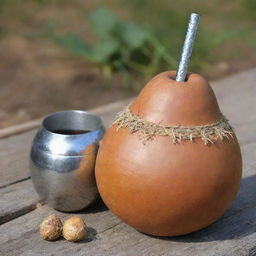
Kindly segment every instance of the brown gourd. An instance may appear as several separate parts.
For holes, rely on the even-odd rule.
[[[158,236],[173,236],[186,234],[203,228],[217,220],[230,206],[238,191],[241,178],[242,164],[239,144],[233,131],[220,111],[215,95],[209,84],[202,76],[193,73],[189,74],[185,82],[175,82],[176,71],[169,71],[160,74],[153,78],[142,90],[137,98],[108,130],[101,144],[96,161],[96,180],[99,191],[106,205],[123,221],[141,232]]]

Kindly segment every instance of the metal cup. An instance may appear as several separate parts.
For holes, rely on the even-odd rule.
[[[105,130],[101,120],[98,116],[83,111],[69,110],[54,113],[48,116],[43,120],[42,127],[38,132],[35,137],[32,145],[30,157],[30,166],[31,176],[34,186],[40,197],[54,208],[61,211],[69,212],[83,209],[92,203],[98,196],[94,173],[95,162],[99,143],[104,134]]]

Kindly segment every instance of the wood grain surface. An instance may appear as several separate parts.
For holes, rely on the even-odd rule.
[[[39,239],[38,227],[42,219],[54,211],[48,205],[38,206],[38,198],[29,178],[28,163],[29,151],[35,130],[30,131],[17,135],[4,138],[0,140],[0,221],[0,255],[82,255],[119,255],[148,256],[163,255],[184,256],[188,255],[205,256],[229,255],[235,256],[256,255],[256,117],[254,113],[256,109],[256,102],[255,98],[256,92],[256,68],[215,82],[211,85],[216,93],[221,110],[230,121],[236,132],[241,145],[244,167],[242,184],[237,198],[232,206],[220,220],[203,230],[184,236],[172,238],[158,238],[139,233],[116,218],[101,202],[86,211],[76,213],[83,217],[89,227],[90,236],[85,242],[71,243],[61,239],[55,242],[49,242]],[[108,127],[114,118],[115,114],[128,104],[131,99],[100,108],[96,112],[103,118]],[[71,214],[57,212],[64,219]]]

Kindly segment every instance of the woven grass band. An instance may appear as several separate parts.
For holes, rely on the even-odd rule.
[[[141,138],[145,141],[151,139],[155,136],[169,136],[174,144],[180,143],[182,141],[187,140],[192,141],[196,138],[202,138],[204,144],[212,144],[219,140],[230,139],[233,137],[233,130],[229,123],[227,119],[223,116],[218,122],[206,125],[200,126],[166,126],[156,123],[145,120],[134,114],[130,110],[128,105],[122,112],[118,113],[116,121],[113,124],[117,125],[117,130],[124,128],[128,129],[130,133],[139,132]]]

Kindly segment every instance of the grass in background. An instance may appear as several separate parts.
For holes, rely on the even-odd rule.
[[[123,20],[119,18],[108,8],[101,7],[89,13],[88,18],[91,30],[97,39],[93,44],[90,44],[79,35],[70,32],[63,35],[53,35],[57,43],[66,49],[79,56],[86,59],[99,67],[101,72],[105,79],[108,79],[112,77],[113,73],[117,72],[121,73],[125,85],[133,85],[132,80],[132,76],[142,77],[148,80],[156,73],[160,71],[160,67],[171,67],[176,66],[176,59],[170,54],[165,46],[157,38],[152,31],[143,29],[141,26],[129,20]]]
[[[245,0],[244,2],[245,8],[246,8],[249,15],[255,20],[256,20],[256,1],[254,0]]]
[[[211,1],[199,0],[190,1],[182,0],[173,2],[164,0],[152,1],[141,0],[129,1],[123,0],[123,4],[129,8],[135,20],[156,32],[158,37],[168,48],[169,52],[178,59],[181,51],[181,47],[184,39],[184,34],[187,24],[190,12],[197,12],[201,14],[202,18],[198,35],[192,57],[190,66],[190,70],[198,72],[204,72],[204,69],[210,64],[218,61],[222,59],[232,59],[236,54],[236,50],[229,52],[230,56],[216,55],[216,49],[221,51],[221,45],[228,42],[231,49],[234,41],[241,41],[250,45],[256,41],[254,29],[255,24],[248,14],[251,10],[256,15],[256,0],[228,0],[224,1],[218,0]]]
[[[125,1],[127,0],[83,1],[75,0],[71,1],[65,0],[30,0],[26,1],[12,0],[0,0],[0,15],[5,18],[6,27],[2,21],[1,35],[7,33],[22,33],[22,29],[15,31],[14,25],[10,30],[8,21],[23,24],[25,28],[36,26],[23,34],[35,40],[41,40],[43,36],[45,40],[56,40],[56,35],[58,35],[57,41],[59,45],[100,67],[106,77],[116,72],[122,75],[125,80],[130,84],[131,77],[140,80],[145,79],[161,71],[169,69],[177,69],[177,65],[180,55],[190,12],[196,12],[203,14],[198,36],[195,45],[189,69],[206,75],[211,66],[219,62],[230,62],[240,58],[244,58],[243,49],[245,48],[253,51],[256,46],[256,33],[255,29],[256,11],[256,0],[214,0],[210,1],[200,0],[189,1],[185,0],[176,1],[162,0],[155,1],[141,0]],[[115,16],[116,27],[126,27],[133,23],[132,28],[125,31],[114,29],[102,37],[97,34],[97,28],[90,26],[90,12],[104,5],[114,14],[107,20],[98,16],[99,27],[104,26]],[[125,42],[124,37],[131,31],[129,36],[132,41],[141,36],[141,41],[137,47],[130,47],[129,40]],[[136,55],[142,57],[132,63],[130,57]],[[156,58],[154,52],[162,53],[161,57]],[[47,13],[44,19],[42,13]],[[145,51],[151,53],[145,55]],[[66,13],[71,13],[66,17]]]

